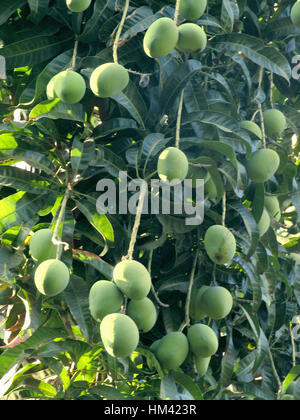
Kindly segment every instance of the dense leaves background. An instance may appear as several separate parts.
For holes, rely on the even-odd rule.
[[[288,14],[294,1],[209,0],[207,12],[197,23],[205,28],[209,44],[204,52],[185,55],[175,51],[161,59],[151,59],[145,55],[142,45],[144,32],[158,17],[174,15],[174,3],[157,0],[131,1],[118,50],[119,63],[146,76],[130,73],[130,83],[122,93],[108,99],[96,98],[89,89],[80,104],[66,105],[57,100],[47,100],[45,89],[52,76],[70,66],[75,39],[79,41],[75,68],[88,80],[93,69],[112,59],[112,45],[116,28],[122,16],[123,0],[95,0],[83,14],[71,14],[63,0],[2,0],[0,6],[0,53],[6,60],[6,77],[1,73],[0,176],[0,323],[0,381],[1,395],[9,398],[80,399],[276,399],[279,391],[285,392],[288,384],[300,374],[299,345],[294,334],[300,302],[300,269],[290,257],[290,253],[299,253],[300,194],[299,175],[299,81],[292,76],[293,58],[299,50],[300,29],[293,26]],[[180,146],[191,162],[206,165],[217,188],[217,199],[206,199],[204,224],[191,230],[174,216],[143,215],[134,257],[147,266],[152,257],[151,271],[154,287],[162,302],[168,303],[169,307],[159,306],[159,318],[153,330],[141,336],[140,346],[130,359],[114,360],[104,351],[100,341],[98,324],[91,318],[88,306],[88,291],[95,280],[110,279],[113,266],[127,253],[133,220],[131,215],[99,215],[96,210],[97,182],[102,178],[116,179],[120,170],[126,170],[131,178],[150,176],[155,170],[158,153],[167,145],[174,145],[179,96],[184,87],[184,98]],[[148,346],[167,332],[178,329],[184,318],[185,303],[194,252],[200,256],[194,285],[217,283],[229,289],[235,297],[234,310],[225,320],[210,323],[220,339],[219,351],[212,359],[208,374],[199,380],[189,359],[177,373],[163,371]],[[72,272],[70,286],[56,298],[45,298],[38,294],[33,283],[34,264],[28,252],[28,240],[32,232],[55,223],[60,205],[68,185],[73,189],[61,228],[62,238],[71,248],[61,256]],[[254,184],[246,177],[245,162],[259,145],[258,139],[239,128],[239,121],[252,118],[260,105],[265,109],[274,106],[285,114],[289,125],[281,139],[268,138],[268,146],[280,153],[281,165],[276,175],[266,185]],[[237,240],[237,253],[230,267],[214,267],[204,251],[203,238],[208,226],[221,222],[223,192],[226,191],[226,226],[231,229]],[[262,213],[265,191],[279,195],[282,211],[281,222],[272,221],[272,228],[260,239],[257,224]],[[300,386],[296,386],[295,396],[300,399]],[[254,120],[260,124],[259,113]]]

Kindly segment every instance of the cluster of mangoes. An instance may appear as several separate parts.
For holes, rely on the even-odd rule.
[[[154,342],[150,348],[155,354],[162,367],[174,370],[178,369],[185,361],[190,351],[194,358],[195,366],[199,375],[202,376],[206,373],[212,356],[217,352],[219,345],[217,336],[213,329],[206,324],[196,323],[188,328],[187,335],[180,331],[168,333],[162,338]],[[230,312],[232,308],[233,302],[232,296],[228,290],[219,286],[209,287],[203,286],[196,290],[192,297],[190,309],[190,317],[198,322],[207,316],[214,320],[219,320],[225,318]]]
[[[170,18],[165,17],[159,19],[152,23],[146,32],[144,39],[144,50],[147,55],[153,58],[157,58],[162,57],[170,53],[175,47],[179,50],[187,53],[197,51],[203,51],[207,44],[207,38],[205,32],[197,25],[193,23],[185,23],[179,26]],[[129,75],[127,70],[121,65],[115,62],[109,62],[96,67],[91,75],[89,83],[91,89],[95,96],[103,98],[111,97],[123,91],[129,83]],[[49,82],[46,89],[46,93],[49,100],[58,98],[65,103],[70,104],[79,103],[84,96],[86,91],[86,82],[82,75],[81,75],[70,68],[53,76]],[[203,14],[207,4],[207,0],[181,0],[180,12],[183,17],[190,20],[196,20]],[[66,0],[67,7],[73,12],[78,13],[82,12],[90,6],[91,0]]]
[[[142,263],[132,260],[125,260],[118,263],[113,269],[113,281],[101,280],[94,283],[90,290],[89,297],[89,305],[91,314],[94,319],[100,323],[100,333],[103,344],[107,352],[114,357],[127,357],[135,350],[139,342],[139,331],[146,333],[151,330],[155,324],[157,319],[157,311],[153,302],[147,297],[151,288],[151,278],[149,273]],[[126,314],[122,312],[125,297],[130,300],[126,309]]]
[[[32,259],[36,262],[37,266],[34,276],[34,281],[37,288],[41,294],[51,297],[55,296],[62,292],[68,285],[70,278],[69,268],[61,261],[57,257],[57,249],[58,245],[54,244],[52,240],[53,238],[53,231],[50,229],[41,229],[34,233],[30,240],[29,246]]]

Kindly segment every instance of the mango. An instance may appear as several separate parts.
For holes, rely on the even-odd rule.
[[[226,227],[219,225],[214,225],[209,228],[206,233],[204,238],[205,248],[208,255],[211,260],[215,263],[221,265],[227,264],[231,260],[235,254],[236,250],[236,243],[235,239],[233,235]]]
[[[189,348],[187,337],[183,333],[179,332],[170,332],[162,338],[155,352],[157,358],[163,368],[175,370],[179,368],[185,360],[188,354]]]
[[[169,147],[162,152],[159,156],[157,165],[157,169],[160,179],[166,182],[172,182],[172,185],[182,182],[186,177],[188,173],[189,167],[188,160],[186,156],[182,151],[175,147]]]
[[[197,357],[196,355],[195,359],[195,363],[196,369],[198,373],[199,377],[201,377],[205,375],[208,369],[211,359],[211,357],[201,358],[203,357]]]
[[[150,299],[146,297],[146,298],[139,300],[131,300],[127,307],[127,313],[135,322],[139,330],[144,333],[148,332],[152,329],[156,322],[157,318],[157,312],[154,304]]]
[[[265,130],[268,137],[278,137],[283,132],[286,127],[287,123],[284,114],[280,111],[276,109],[269,109],[265,111],[264,111],[263,115],[264,119]]]
[[[217,197],[217,189],[216,185],[211,177],[210,177],[206,183],[204,188],[205,192],[208,196],[211,201]]]
[[[271,196],[267,195],[266,197],[265,195],[265,206],[268,211],[273,218],[277,221],[279,221],[281,217],[281,211],[279,201],[277,197],[275,196]]]
[[[240,125],[241,128],[253,134],[260,139],[262,139],[262,132],[260,127],[255,122],[246,120],[241,122]]]
[[[299,0],[295,2],[291,9],[291,14],[290,16],[293,23],[296,27],[300,27],[300,2]]]
[[[118,313],[114,313],[108,315],[104,317],[100,324],[100,331],[101,339],[107,353],[114,357],[118,357],[123,358],[127,357],[137,348],[139,341],[139,332],[137,327],[134,321],[128,316],[124,314]]]
[[[143,45],[144,50],[147,55],[152,58],[160,58],[165,56],[169,54],[175,47],[177,43],[179,34],[177,25],[175,23],[172,19],[165,17],[158,19],[150,25],[144,36]]]
[[[66,0],[66,4],[69,9],[73,12],[78,12],[76,13],[82,12],[87,9],[90,5],[91,4],[91,0]]]
[[[67,70],[59,73],[56,76],[53,82],[55,95],[59,98],[64,102],[68,104],[73,104],[77,103],[84,97],[86,89],[86,84],[84,78],[78,73],[71,70]]]
[[[206,290],[204,292],[201,297],[200,302],[201,306],[203,310],[208,316],[214,320],[219,320],[225,318],[230,312],[232,308],[233,304],[233,299],[231,294],[226,288],[218,286],[213,286],[215,287],[210,287]]]
[[[54,90],[54,83],[57,78],[58,78],[59,74],[58,74],[54,76],[53,76],[48,83],[46,89],[46,94],[48,99],[51,100],[55,98],[57,98],[57,96]]]
[[[90,290],[89,295],[89,308],[92,316],[96,321],[100,321],[107,315],[113,313],[119,312],[123,303],[123,296],[119,289],[113,282],[105,280],[100,280],[93,284]]]
[[[198,357],[206,358],[210,357],[215,354],[218,349],[218,339],[215,333],[211,328],[206,325],[202,324],[195,324],[189,328],[187,335],[191,350],[194,355]]]
[[[191,298],[190,311],[190,315],[191,319],[199,321],[203,319],[207,314],[204,311],[201,302],[201,298],[204,292],[209,289],[209,286],[203,286],[194,291]]]
[[[128,72],[122,65],[115,63],[110,62],[99,66],[92,72],[90,79],[90,87],[95,96],[105,98],[121,93],[125,89],[129,82],[129,76]]]
[[[200,18],[204,13],[207,6],[207,0],[181,0],[180,5],[179,11],[181,16],[188,20],[196,20]]]
[[[270,216],[269,215],[265,208],[264,209],[262,215],[258,223],[258,227],[260,236],[262,237],[268,230],[270,226],[271,222]]]
[[[154,352],[155,353],[158,348],[161,341],[161,339],[157,339],[159,340],[155,340],[150,346],[150,350]]]
[[[205,31],[199,26],[193,23],[184,23],[178,27],[179,37],[176,46],[177,49],[183,52],[189,53],[197,51],[202,52],[206,48],[207,44],[207,37]]]
[[[53,234],[54,232],[50,229],[40,229],[34,233],[30,240],[29,245],[30,254],[34,261],[35,261],[39,264],[44,261],[50,259],[56,259],[57,247],[52,241]]]
[[[246,165],[249,178],[253,181],[257,183],[262,183],[266,182],[275,174],[279,167],[280,161],[279,156],[276,151],[269,149],[259,149],[253,153]]]
[[[150,275],[148,271],[143,264],[133,260],[128,260],[119,262],[115,267],[113,271],[113,279],[118,288],[129,298],[135,300],[140,300],[145,298],[148,294],[150,290],[151,286],[151,279]]]
[[[70,277],[69,271],[68,267],[64,263],[57,259],[49,259],[42,262],[37,268],[34,275],[34,279],[35,285],[41,294],[45,295],[50,297],[55,296],[65,290],[68,285]]]

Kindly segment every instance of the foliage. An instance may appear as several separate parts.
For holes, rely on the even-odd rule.
[[[118,48],[118,62],[136,73],[130,73],[130,82],[122,93],[103,99],[94,96],[89,88],[81,102],[70,105],[46,97],[46,87],[51,78],[71,65],[74,43],[78,41],[75,68],[87,81],[95,67],[112,60],[113,39],[124,8],[123,0],[97,0],[82,14],[71,13],[63,0],[2,0],[0,6],[0,52],[6,63],[6,79],[1,74],[0,175],[0,319],[2,331],[0,337],[0,385],[2,398],[77,399],[220,399],[224,400],[249,399],[272,400],[277,398],[300,373],[297,343],[292,333],[300,302],[300,269],[290,255],[299,252],[300,199],[299,168],[299,82],[292,74],[292,62],[300,46],[300,30],[292,24],[289,16],[294,0],[273,1],[243,0],[208,0],[208,10],[196,23],[204,28],[208,38],[207,48],[201,53],[184,54],[175,51],[160,59],[150,59],[143,51],[143,37],[146,30],[158,17],[174,17],[174,3],[160,0],[131,0]],[[129,179],[154,177],[158,155],[167,146],[174,146],[178,106],[184,88],[180,145],[190,162],[206,166],[217,189],[217,198],[205,200],[205,216],[203,224],[194,228],[184,226],[178,216],[142,215],[134,258],[150,268],[155,292],[149,295],[159,310],[158,322],[151,331],[141,335],[139,346],[130,358],[116,360],[106,353],[100,341],[99,324],[90,315],[88,304],[89,289],[97,280],[111,279],[112,269],[127,252],[133,224],[132,215],[99,215],[96,209],[98,181],[103,178],[117,179],[120,171],[127,171]],[[162,369],[149,346],[168,332],[177,331],[184,320],[191,271],[195,253],[198,264],[194,280],[195,286],[217,284],[230,290],[235,300],[233,311],[225,320],[209,322],[219,338],[219,350],[212,358],[207,374],[199,379],[191,358],[175,373]],[[71,193],[59,231],[69,248],[62,253],[62,260],[71,270],[71,280],[67,289],[56,297],[48,298],[37,293],[33,279],[36,266],[29,254],[29,238],[36,230],[55,225],[63,198],[69,187]],[[255,184],[248,179],[245,165],[250,156],[260,145],[259,139],[239,127],[239,121],[253,119],[260,125],[260,111],[273,107],[283,111],[289,125],[279,139],[267,138],[268,146],[279,153],[281,162],[277,173],[266,184]],[[230,266],[214,266],[206,254],[203,240],[207,228],[223,220],[236,238],[237,252]],[[268,232],[260,238],[257,224],[263,212],[265,192],[278,195],[283,214],[279,222],[274,219]],[[294,394],[299,400],[299,385]]]

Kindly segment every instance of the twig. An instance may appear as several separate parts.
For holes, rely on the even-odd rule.
[[[79,41],[77,39],[74,44],[73,54],[72,59],[71,69],[74,70],[76,65],[76,61],[78,48]]]
[[[123,28],[126,17],[129,7],[130,0],[125,0],[125,6],[124,4],[123,14],[119,25],[118,28],[113,45],[113,59],[114,63],[118,63],[118,57],[117,53],[120,36]]]
[[[268,347],[268,352],[271,363],[273,373],[275,377],[278,384],[279,391],[278,389],[277,399],[279,399],[281,393],[282,387],[282,385],[278,374],[276,369],[272,353],[271,352],[270,347]]]
[[[273,99],[273,94],[274,80],[274,76],[272,71],[270,74],[270,102],[271,108],[274,108]]]
[[[262,108],[262,104],[260,103],[258,106],[259,111],[260,115],[261,123],[262,137],[263,147],[265,148],[267,147],[266,142],[266,136],[264,120],[263,112]],[[259,78],[259,88],[261,88],[262,84],[264,71],[264,67],[260,67]]]
[[[222,199],[222,226],[225,226],[226,216],[226,192],[224,191]]]
[[[295,342],[292,329],[291,323],[290,322],[289,328],[291,340],[292,348],[292,359],[293,367],[297,366],[296,365],[296,353]]]
[[[69,248],[69,244],[60,240],[58,233],[60,225],[64,217],[66,207],[67,203],[70,193],[70,188],[68,185],[68,188],[65,194],[62,202],[60,211],[56,222],[54,231],[52,239],[53,244],[57,245],[56,259],[59,259],[60,255],[60,245],[65,245],[64,250],[68,250]]]
[[[175,10],[174,15],[174,21],[176,24],[177,26],[178,22],[179,11],[180,5],[180,1],[182,0],[176,0]]]

